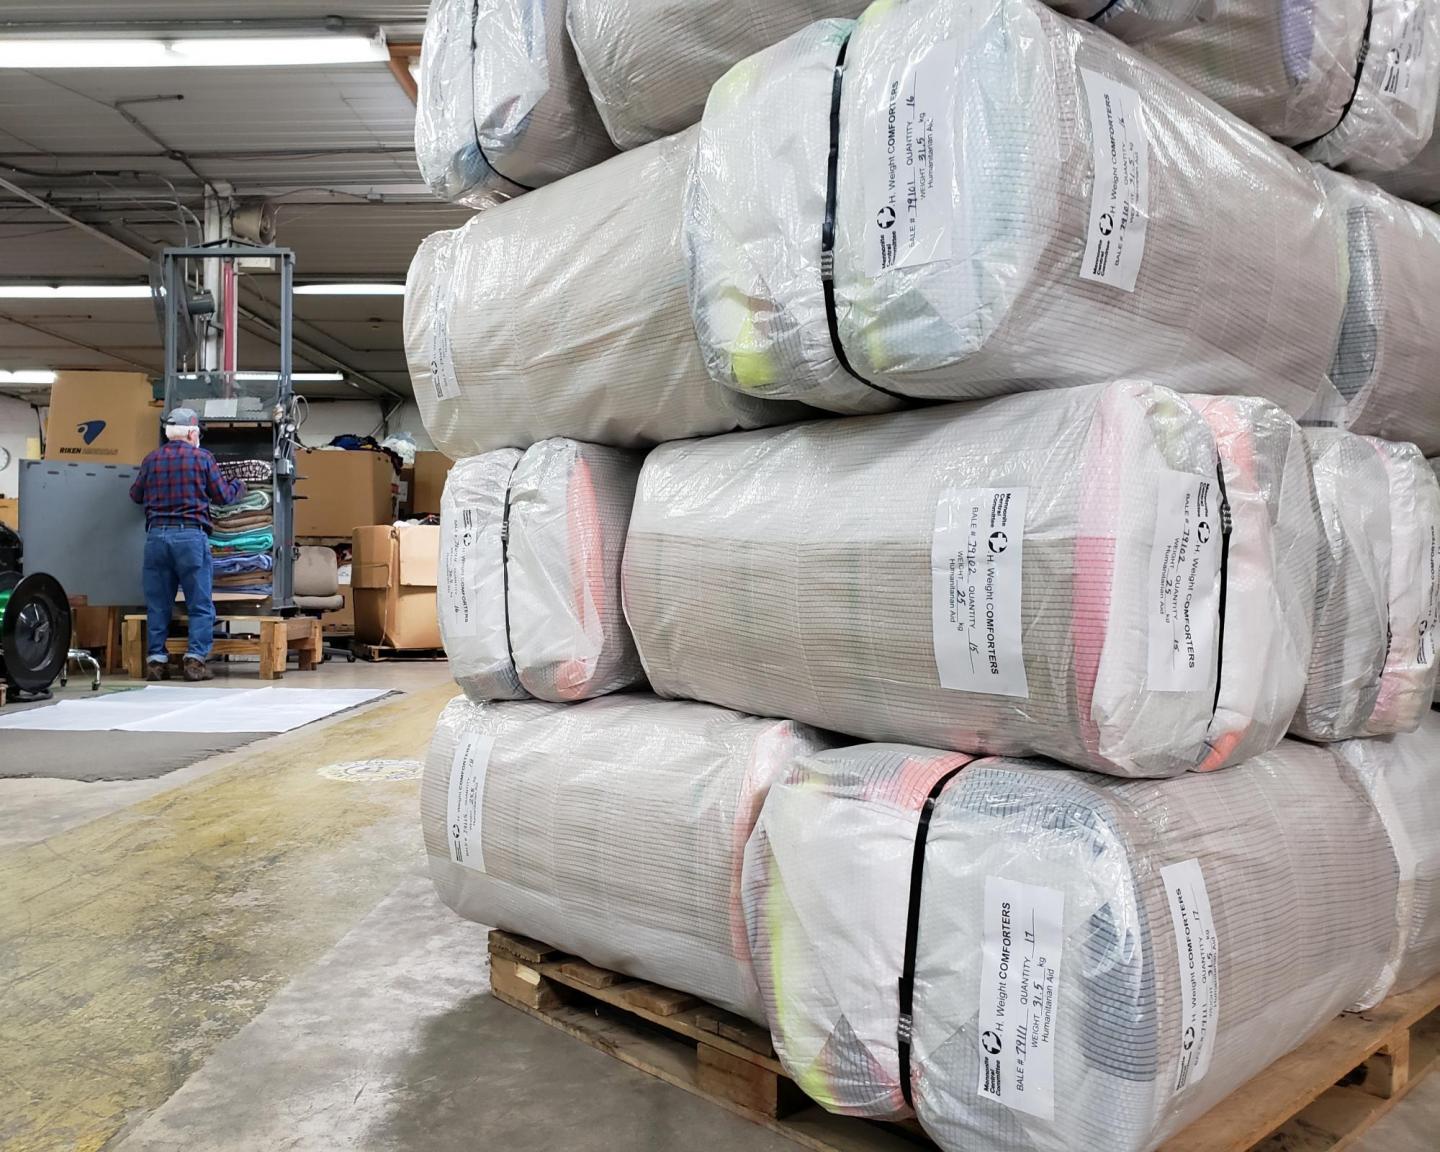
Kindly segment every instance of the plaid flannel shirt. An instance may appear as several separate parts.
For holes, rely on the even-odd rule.
[[[131,500],[145,506],[147,528],[159,524],[196,526],[208,534],[212,531],[210,504],[232,504],[246,492],[243,482],[228,480],[222,475],[213,454],[182,441],[170,441],[146,456],[130,491]]]

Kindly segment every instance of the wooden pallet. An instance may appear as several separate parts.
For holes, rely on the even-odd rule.
[[[217,636],[212,643],[212,654],[256,656],[260,659],[259,677],[265,680],[282,678],[285,673],[289,652],[298,653],[300,671],[309,671],[318,668],[323,660],[323,638],[318,618],[301,616],[287,617],[234,617],[217,615],[217,625],[226,622],[259,625],[259,634],[251,636]],[[146,617],[142,615],[125,616],[124,624],[126,673],[132,679],[142,679],[145,673]],[[185,638],[172,638],[167,641],[167,651],[172,655],[182,655],[188,650]]]
[[[352,649],[358,657],[367,661],[377,662],[392,661],[441,661],[447,658],[444,648],[410,649],[402,649],[356,642],[352,644]]]
[[[741,1115],[816,1152],[907,1152],[936,1147],[913,1125],[886,1124],[830,1115],[808,1100],[784,1072],[763,1029],[686,994],[602,969],[526,937],[493,930],[489,938],[492,993],[496,998],[641,1070]],[[1439,976],[1412,992],[1389,999],[1370,1013],[1341,1015],[1300,1048],[1276,1062],[1164,1146],[1163,1152],[1344,1152],[1436,1065],[1440,1050],[1440,980]]]

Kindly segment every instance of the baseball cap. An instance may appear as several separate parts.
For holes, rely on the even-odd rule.
[[[198,415],[193,409],[186,407],[178,407],[171,412],[166,419],[165,423],[170,426],[183,427],[198,427],[200,422]]]

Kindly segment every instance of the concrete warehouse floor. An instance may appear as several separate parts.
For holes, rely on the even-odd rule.
[[[10,1152],[70,1149],[121,1152],[353,1149],[440,1152],[477,1149],[657,1152],[678,1147],[776,1152],[798,1146],[647,1076],[489,998],[483,929],[453,916],[436,901],[425,873],[417,812],[418,780],[336,779],[323,774],[336,763],[374,758],[419,759],[439,708],[455,693],[444,664],[331,664],[317,676],[287,675],[285,686],[386,686],[406,694],[152,779],[87,783],[42,779],[0,779],[0,1149]],[[1434,1152],[1440,1127],[1440,1075],[1427,1080],[1356,1147],[1366,1152]],[[232,679],[249,684],[254,674],[241,668]]]

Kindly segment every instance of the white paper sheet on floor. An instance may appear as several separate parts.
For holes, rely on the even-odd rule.
[[[303,689],[271,688],[251,689],[167,687],[149,686],[139,691],[119,693],[90,700],[64,700],[58,704],[0,717],[0,729],[62,731],[110,731],[207,733],[242,732],[282,733],[388,695],[389,689]]]

